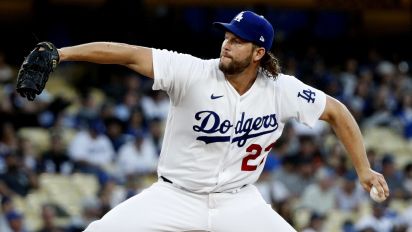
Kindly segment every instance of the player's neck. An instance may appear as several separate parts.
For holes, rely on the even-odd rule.
[[[247,69],[242,72],[242,73],[231,75],[225,75],[225,77],[238,93],[239,95],[243,95],[245,93],[251,88],[255,81],[257,77],[257,69]]]

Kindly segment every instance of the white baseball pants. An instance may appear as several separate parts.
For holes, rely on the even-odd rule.
[[[198,194],[183,190],[171,184],[160,180],[139,194],[125,201],[114,208],[100,219],[92,223],[86,228],[85,232],[168,232],[197,231],[224,232],[297,232],[290,225],[265,202],[255,186],[251,185],[246,186],[236,193],[220,193]]]

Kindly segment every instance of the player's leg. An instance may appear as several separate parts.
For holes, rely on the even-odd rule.
[[[216,205],[217,209],[211,219],[212,223],[212,231],[219,232],[231,231],[242,232],[248,232],[252,231],[267,232],[279,231],[286,232],[296,232],[296,230],[288,223],[264,201],[261,195],[258,191],[255,186],[248,186],[237,194],[225,194],[216,196]]]
[[[90,224],[85,231],[86,232],[140,231],[143,232],[178,231],[203,230],[207,226],[207,210],[200,197],[182,190],[174,187],[170,184],[159,181],[141,193],[129,199],[115,207],[100,219]]]

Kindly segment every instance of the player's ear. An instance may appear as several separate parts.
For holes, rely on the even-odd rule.
[[[262,59],[266,51],[265,52],[265,48],[261,47],[255,46],[253,53],[254,54],[253,58],[255,62],[256,62]]]

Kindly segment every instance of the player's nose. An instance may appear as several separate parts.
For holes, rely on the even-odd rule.
[[[230,49],[230,43],[226,40],[225,40],[222,45],[222,51],[229,51]]]

